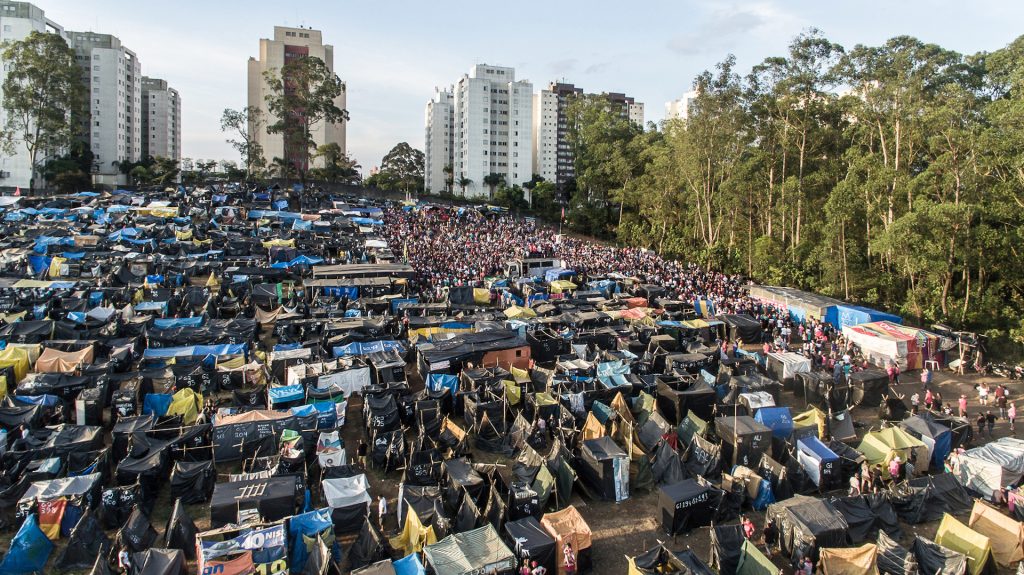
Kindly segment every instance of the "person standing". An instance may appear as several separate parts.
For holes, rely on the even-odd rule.
[[[979,439],[983,438],[986,421],[984,412],[980,412],[976,420],[976,423],[978,431],[978,435]]]
[[[367,460],[368,446],[365,441],[361,439],[358,445],[357,450],[357,459],[360,465],[365,470],[367,466]]]
[[[563,547],[563,564],[566,575],[575,575],[577,562],[576,557],[571,542],[567,541],[566,542]]]
[[[1009,429],[1011,433],[1015,435],[1015,420],[1017,413],[1016,407],[1014,402],[1010,402],[1007,411],[1007,417],[1009,421]]]
[[[916,392],[911,396],[912,415],[916,415],[919,413],[920,403],[920,394]]]
[[[961,395],[958,401],[959,415],[961,417],[967,417],[967,400],[966,395],[962,394]]]
[[[387,499],[382,495],[378,498],[378,513],[379,525],[382,533],[385,529],[384,525],[388,510]]]
[[[991,440],[994,436],[993,432],[994,430],[994,426],[997,418],[994,413],[990,410],[988,410],[985,415],[986,419],[988,436]]]

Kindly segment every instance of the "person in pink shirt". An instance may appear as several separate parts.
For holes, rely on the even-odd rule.
[[[958,400],[959,414],[960,417],[966,417],[967,413],[967,400],[966,395],[962,394]]]

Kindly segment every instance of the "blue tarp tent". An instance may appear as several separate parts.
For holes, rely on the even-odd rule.
[[[783,440],[787,439],[792,434],[794,426],[790,409],[789,407],[763,407],[758,409],[754,417],[754,420],[771,429],[773,436]]]
[[[392,314],[397,314],[401,305],[406,303],[413,304],[418,303],[418,298],[396,298],[389,301]]]
[[[927,411],[901,421],[898,426],[911,435],[925,443],[931,453],[930,464],[932,469],[942,469],[946,458],[952,450],[952,433],[950,428],[936,421],[935,416]]]
[[[300,384],[286,386],[277,386],[269,388],[269,396],[270,406],[272,409],[277,405],[291,402],[304,400],[305,396],[305,390],[304,386]]]
[[[247,344],[225,344],[221,345],[203,345],[179,347],[157,348],[149,348],[144,351],[144,357],[149,358],[195,357],[200,356],[220,356],[245,354],[247,351]]]
[[[544,280],[546,282],[550,282],[570,278],[576,274],[576,272],[572,270],[564,268],[552,268],[545,271]]]
[[[626,379],[625,375],[630,373],[630,367],[623,360],[616,360],[614,361],[599,363],[597,367],[597,375],[598,379],[605,387],[610,388],[622,386],[630,386],[630,382]]]
[[[885,312],[865,307],[849,304],[843,304],[830,307],[826,310],[825,320],[830,323],[838,329],[848,326],[852,326],[880,321],[887,321],[898,324],[902,324],[902,318]]]
[[[172,394],[148,393],[143,400],[143,414],[147,415],[151,414],[160,417],[166,415],[167,411],[173,400]]]
[[[356,286],[336,286],[332,287],[323,287],[323,295],[341,298],[346,297],[350,300],[355,300],[359,298],[359,288]]]
[[[54,545],[39,528],[37,516],[33,514],[27,517],[12,540],[10,549],[0,565],[0,573],[7,575],[27,575],[43,571]]]
[[[17,395],[13,395],[18,401],[29,404],[47,407],[53,407],[59,404],[62,400],[57,396],[48,394],[34,395]]]
[[[443,388],[447,388],[452,396],[454,396],[459,387],[457,375],[431,373],[428,377],[426,384],[429,390],[433,391],[437,391]]]
[[[425,575],[425,570],[419,558],[418,554],[413,553],[399,560],[393,562],[394,571],[396,575]]]
[[[309,553],[302,537],[313,538],[330,528],[333,535],[333,526],[329,507],[293,516],[288,521],[289,538],[292,543],[288,565],[290,572],[301,573],[307,561]]]
[[[333,347],[334,357],[355,356],[359,356],[394,350],[400,354],[404,354],[405,350],[401,343],[393,340],[381,340],[383,341],[363,342],[354,342],[343,346]]]
[[[797,460],[815,485],[822,489],[828,489],[832,487],[835,481],[839,476],[839,457],[816,437],[810,436],[797,441]]]
[[[154,320],[154,327],[161,329],[169,329],[181,327],[201,327],[203,320],[202,316],[196,316],[198,317],[184,318],[158,318]]]

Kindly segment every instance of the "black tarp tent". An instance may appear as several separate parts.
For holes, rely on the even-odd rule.
[[[884,370],[871,368],[862,371],[852,372],[849,376],[851,391],[850,401],[852,405],[863,407],[879,407],[883,400],[883,396],[889,395],[888,375]]]
[[[381,534],[379,529],[375,526],[373,521],[364,521],[360,532],[355,541],[349,549],[348,554],[350,568],[355,570],[388,558],[389,545],[386,538]]]
[[[606,436],[584,441],[581,450],[581,454],[576,469],[586,485],[593,491],[594,496],[602,500],[619,502],[629,498],[629,456],[610,438]]]
[[[770,505],[766,513],[766,520],[775,520],[780,532],[780,546],[793,562],[799,561],[804,557],[810,557],[817,562],[819,549],[823,547],[840,547],[845,546],[848,526],[842,516],[821,499],[797,495],[790,499]]]
[[[517,557],[529,559],[544,567],[551,574],[556,573],[556,541],[540,524],[535,517],[527,517],[514,521],[507,522],[504,527],[507,537],[507,541]]]
[[[894,511],[882,493],[867,495],[840,497],[831,497],[828,501],[832,508],[842,515],[848,526],[848,539],[850,543],[857,544],[874,539],[879,530],[899,539],[901,531]]]
[[[178,499],[175,503],[172,513],[168,519],[163,538],[164,548],[181,550],[189,561],[196,560],[196,535],[198,531],[194,522],[188,513],[182,500]]]
[[[967,557],[963,554],[947,548],[918,535],[911,546],[911,550],[917,562],[920,572],[931,575],[962,575],[967,572],[968,564]]]
[[[264,521],[277,521],[296,514],[296,478],[292,476],[275,477],[220,483],[216,484],[210,504],[210,516],[211,528],[216,529],[231,523],[238,523],[238,510],[256,508]]]
[[[760,343],[762,335],[762,327],[760,322],[748,315],[744,314],[722,314],[715,317],[725,323],[727,327],[727,333],[728,339],[732,341],[741,340],[745,343]]]
[[[723,416],[715,419],[716,432],[722,439],[723,459],[729,462],[730,466],[739,465],[754,467],[761,461],[761,457],[770,450],[772,433],[770,429],[749,416]]]
[[[725,493],[706,482],[695,479],[686,479],[677,483],[659,487],[659,503],[661,510],[661,525],[667,534],[672,536],[689,531],[693,528],[710,525],[716,515]]]
[[[940,520],[945,513],[955,514],[968,512],[973,507],[973,500],[964,488],[950,472],[937,475],[919,477],[899,484],[893,491],[892,504],[900,519],[908,523],[913,524]]]
[[[710,532],[711,546],[710,563],[712,568],[716,569],[720,575],[735,575],[742,551],[742,544],[746,539],[741,524],[733,525],[714,525]]]
[[[105,554],[110,549],[112,544],[103,529],[101,524],[94,516],[92,511],[87,510],[80,518],[77,524],[71,533],[66,546],[57,560],[56,566],[63,570],[87,569],[93,565],[96,557]]]
[[[182,551],[177,549],[163,549],[151,548],[141,552],[133,553],[131,559],[131,567],[128,571],[129,575],[184,575],[188,573],[185,557]]]
[[[672,425],[679,425],[691,410],[697,416],[704,420],[711,418],[716,397],[714,389],[701,379],[689,380],[669,383],[663,378],[659,377],[659,382],[657,386],[657,403],[658,409]]]
[[[183,503],[190,504],[202,503],[210,500],[216,481],[216,472],[212,461],[198,461],[194,462],[178,461],[174,466],[170,480],[170,487],[172,500],[180,499]]]
[[[885,533],[880,531],[876,545],[878,551],[876,561],[879,572],[885,575],[919,575],[919,569],[916,559],[910,551],[899,544]]]
[[[117,535],[117,541],[119,545],[133,553],[138,553],[149,549],[157,539],[158,535],[155,529],[148,518],[138,506],[132,512],[126,523],[119,531]]]

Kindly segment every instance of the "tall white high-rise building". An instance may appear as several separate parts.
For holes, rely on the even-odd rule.
[[[10,41],[21,41],[34,32],[59,34],[66,39],[63,28],[45,17],[44,11],[31,3],[5,0],[0,0],[0,44]],[[31,161],[23,142],[18,140],[14,142],[13,154],[0,153],[0,189],[29,188],[32,176]],[[7,74],[7,66],[0,66],[0,101],[3,96],[2,86]],[[44,160],[43,155],[54,155],[61,151],[45,151],[37,158],[37,162]],[[0,126],[4,125],[5,121],[3,109],[0,107]]]
[[[454,110],[452,88],[444,89],[435,88],[435,93],[432,99],[427,103],[425,111],[425,143],[424,147],[425,165],[425,188],[429,191],[436,193],[443,191],[453,191],[457,186],[453,180],[452,189],[448,190],[448,176],[445,172],[446,166],[453,166],[454,134]]]
[[[666,120],[677,119],[685,120],[688,116],[690,107],[698,95],[697,91],[690,91],[683,94],[681,98],[665,103],[666,111]]]
[[[141,64],[136,54],[122,45],[116,36],[92,32],[68,32],[69,42],[74,50],[80,66],[88,100],[89,119],[85,137],[93,154],[93,183],[109,185],[124,184],[128,177],[120,172],[119,166],[125,162],[138,162],[142,157],[141,89],[142,85]]]
[[[455,183],[466,177],[471,181],[465,188],[466,197],[488,197],[492,189],[485,180],[492,174],[499,174],[508,186],[531,181],[533,173],[533,90],[531,82],[523,80],[516,82],[514,68],[480,64],[475,66],[455,84],[453,98],[454,111],[453,128],[453,176]]]
[[[167,80],[143,77],[142,86],[142,157],[162,157],[181,161],[181,104],[179,92],[168,85]]]
[[[274,26],[274,39],[260,39],[259,57],[248,59],[248,105],[261,109],[268,125],[276,121],[268,111],[266,103],[269,87],[264,75],[267,71],[274,70],[278,72],[291,59],[308,56],[321,59],[330,71],[334,72],[333,46],[324,44],[321,31],[308,28],[297,28]],[[268,164],[276,157],[297,161],[301,155],[291,150],[292,146],[281,133],[269,134],[264,129],[250,135],[261,145]],[[311,137],[316,146],[337,142],[342,152],[346,152],[346,121],[334,124],[321,121],[311,126]],[[342,110],[346,109],[346,93],[344,89],[333,103]]]

